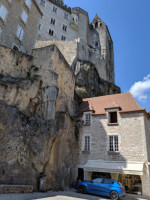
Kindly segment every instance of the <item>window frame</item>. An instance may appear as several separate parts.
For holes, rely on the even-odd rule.
[[[62,30],[66,32],[67,32],[67,25],[63,24]]]
[[[32,1],[30,0],[25,0],[25,4],[29,10],[31,7]]]
[[[61,41],[66,41],[66,36],[62,35],[61,37]]]
[[[91,137],[89,135],[85,135],[84,138],[84,152],[90,152],[91,146],[90,148],[91,141]]]
[[[114,108],[116,109],[106,109],[107,118],[108,120],[107,125],[110,126],[118,126],[119,124],[119,113],[118,115],[119,108]],[[110,118],[110,113],[113,113],[111,112],[116,112],[117,118],[117,122],[113,123],[111,123]]]
[[[2,4],[0,7],[1,8],[5,10],[5,13],[2,13],[6,16],[1,16],[0,14],[0,19],[4,22],[6,22],[6,20],[8,13],[8,9]]]
[[[26,24],[28,19],[28,15],[26,11],[23,9],[21,16],[21,20],[22,20],[24,24]],[[25,16],[25,20],[24,18]]]
[[[85,112],[83,113],[83,121],[84,123],[83,124],[84,126],[91,126],[92,123],[92,112]],[[90,118],[88,119],[88,117]],[[90,117],[89,116],[90,116]],[[89,122],[88,122],[89,121]]]
[[[113,153],[118,153],[119,151],[119,136],[117,135],[109,135],[108,138],[109,136],[108,141],[108,152]],[[113,138],[113,140],[111,141],[113,141],[112,144],[112,149],[111,151],[110,138]],[[114,137],[115,138],[116,136],[117,138],[117,151],[116,149],[116,145]]]
[[[53,9],[52,9],[54,13],[57,13],[57,7],[53,6]]]
[[[18,25],[17,28],[17,30],[16,35],[19,40],[22,41],[24,36],[24,28],[23,30],[22,26]],[[19,29],[19,27],[20,28],[20,32]],[[19,30],[19,34],[18,33]],[[22,33],[22,31],[23,31],[23,32]]]

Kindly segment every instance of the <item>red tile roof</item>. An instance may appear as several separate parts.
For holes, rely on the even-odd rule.
[[[131,94],[130,92],[126,92],[128,93],[123,93],[110,95],[97,97],[83,99],[83,101],[80,105],[79,108],[79,112],[80,114],[87,111],[94,111],[93,115],[99,115],[104,114],[107,112],[104,110],[114,108],[119,108],[120,112],[128,112],[143,111],[147,111],[139,105],[135,100]]]

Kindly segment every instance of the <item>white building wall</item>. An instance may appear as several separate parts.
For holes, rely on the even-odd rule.
[[[73,30],[70,26],[70,22],[71,22],[73,17],[71,13],[72,12],[68,12],[62,8],[54,4],[48,0],[46,0],[45,6],[40,4],[41,0],[38,0],[38,4],[44,15],[40,23],[41,25],[38,36],[38,40],[61,40],[61,37],[62,35],[66,37],[66,40],[75,40],[77,37],[77,31]],[[49,31],[49,29],[52,29],[54,32],[54,36],[50,36]],[[55,25],[51,24],[51,18],[55,19]],[[53,6],[57,8],[57,13],[53,12]],[[63,23],[66,27],[67,25],[67,31],[64,31],[63,28]],[[68,14],[68,19],[67,19],[64,17],[65,13]]]

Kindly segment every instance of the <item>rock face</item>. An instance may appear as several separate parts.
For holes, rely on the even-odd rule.
[[[2,102],[0,102],[0,139],[1,143],[0,147],[1,169],[0,184],[28,185],[29,184],[34,186],[34,190],[38,190],[39,181],[41,176],[46,176],[52,180],[49,185],[47,189],[62,189],[71,182],[71,170],[73,170],[73,153],[72,149],[74,149],[76,145],[74,135],[73,125],[69,117],[64,114],[57,114],[56,120],[48,121],[32,117],[28,117],[13,107],[9,106]]]
[[[119,87],[118,87],[112,83],[111,83],[100,78],[98,72],[96,68],[92,63],[85,61],[80,61],[78,60],[75,67],[74,72],[75,70],[75,82],[76,86],[75,88],[76,100],[80,101],[79,102],[84,98],[100,96],[119,93],[121,92]]]
[[[39,189],[41,177],[46,177],[46,181],[44,190],[53,189],[63,189],[74,181],[74,174],[75,158],[73,149],[76,149],[77,143],[74,131],[74,123],[70,118],[76,114],[76,107],[74,101],[74,93],[75,81],[73,72],[68,64],[56,46],[52,45],[42,49],[36,49],[33,53],[34,57],[30,56],[8,49],[4,47],[0,47],[0,54],[1,58],[0,69],[1,74],[0,79],[0,148],[0,184],[14,185],[32,185],[35,191]]]

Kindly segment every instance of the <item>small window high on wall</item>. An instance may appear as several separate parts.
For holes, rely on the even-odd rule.
[[[117,116],[117,112],[109,112],[109,123],[118,123]]]
[[[6,21],[7,13],[8,15],[8,11],[2,4],[0,7],[0,18],[4,21]]]
[[[95,23],[95,28],[98,28],[98,22]]]

